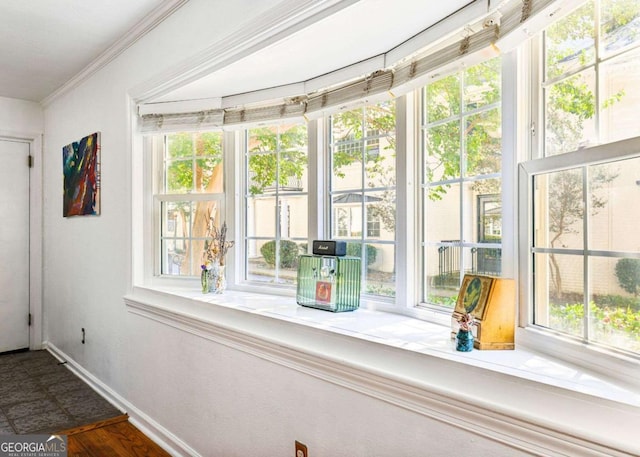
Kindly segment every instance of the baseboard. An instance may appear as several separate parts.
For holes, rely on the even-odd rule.
[[[171,432],[124,398],[85,369],[72,358],[58,348],[53,343],[47,342],[43,342],[43,348],[49,352],[55,357],[62,362],[66,362],[66,366],[106,400],[129,416],[129,421],[152,440],[173,456],[196,457],[201,457],[200,454]]]

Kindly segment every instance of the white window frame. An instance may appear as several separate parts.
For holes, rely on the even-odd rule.
[[[242,164],[239,171],[243,176],[237,181],[241,184],[236,193],[242,195],[238,213],[242,215],[238,222],[238,238],[241,246],[239,251],[243,253],[244,262],[237,261],[238,266],[237,275],[237,284],[242,287],[266,289],[273,293],[291,295],[295,290],[295,285],[276,282],[272,283],[247,279],[249,273],[248,262],[248,255],[246,244],[249,240],[257,241],[266,239],[265,237],[249,236],[247,228],[247,202],[250,197],[248,192],[249,178],[248,159],[249,155],[248,146],[248,138],[250,130],[256,126],[244,126],[239,132],[240,138],[238,152]],[[291,193],[285,195],[300,196],[307,195],[308,219],[312,218],[310,203],[318,189],[311,188],[311,176],[314,168],[311,157],[311,143],[310,122],[307,122],[307,158],[308,190]],[[280,217],[280,212],[278,208],[274,239],[277,243],[283,240],[291,240],[295,242],[301,242],[296,238],[290,238],[279,233],[278,228]],[[281,202],[282,194],[276,177],[276,188],[272,195],[276,198],[276,202]],[[284,123],[291,124],[303,123],[293,120],[268,123],[276,127]],[[270,151],[267,153],[275,153],[279,161],[282,150],[278,144],[275,151]],[[307,243],[310,244],[312,239],[308,227]],[[274,267],[276,274],[275,278],[278,279],[279,266]],[[276,266],[279,261],[279,253],[276,251]],[[265,127],[264,123],[258,127]],[[314,129],[314,142],[316,138]],[[278,139],[281,132],[278,132]]]
[[[226,220],[229,228],[229,233],[235,234],[235,216],[234,189],[237,181],[235,160],[236,138],[235,132],[223,132],[224,194],[166,194],[162,193],[163,175],[163,167],[162,162],[166,133],[159,133],[143,137],[138,147],[143,151],[134,167],[139,166],[140,170],[134,170],[134,176],[139,176],[142,184],[139,190],[142,195],[135,199],[140,205],[137,209],[134,204],[134,219],[141,223],[133,225],[139,228],[134,234],[133,247],[134,254],[132,286],[141,285],[153,287],[182,287],[188,284],[189,287],[196,287],[200,277],[183,275],[166,275],[161,273],[161,203],[166,201],[203,200],[217,200],[220,204],[221,220]],[[235,263],[233,253],[227,257],[227,279],[230,285],[235,283]]]
[[[529,100],[529,109],[519,108],[520,128],[517,132],[504,125],[507,117],[503,117],[503,132],[512,132],[516,136],[509,140],[519,149],[517,177],[517,219],[514,233],[519,235],[512,245],[516,248],[518,263],[515,273],[518,285],[519,316],[516,338],[520,344],[565,361],[577,364],[625,383],[637,383],[637,363],[640,358],[611,348],[606,348],[592,342],[585,342],[575,337],[535,325],[533,319],[535,305],[533,295],[532,228],[532,182],[536,175],[573,168],[616,161],[640,156],[640,137],[584,148],[577,151],[558,154],[544,158],[545,140],[544,104],[543,95],[543,64],[542,37],[540,35],[518,49],[520,62],[512,76],[519,79],[504,87],[518,87],[519,99]],[[599,68],[599,61],[585,67]],[[596,109],[596,123],[599,117],[599,109]],[[582,71],[582,67],[571,74]],[[624,52],[634,52],[628,48]],[[508,257],[504,251],[503,259]]]
[[[460,247],[460,264],[465,265],[465,251],[479,248],[494,249],[500,249],[505,258],[503,249],[504,239],[499,243],[482,243],[462,240],[462,233],[465,228],[464,222],[476,224],[475,217],[470,217],[468,222],[464,214],[463,189],[465,184],[482,180],[497,179],[501,180],[501,201],[504,212],[505,203],[503,199],[508,196],[512,188],[512,180],[508,178],[515,173],[515,165],[511,168],[513,158],[506,155],[515,155],[516,149],[508,147],[508,135],[505,142],[504,125],[506,116],[516,117],[514,105],[506,104],[504,97],[505,88],[504,73],[511,67],[506,63],[505,56],[501,56],[501,92],[499,101],[478,108],[467,110],[461,107],[460,112],[453,116],[430,123],[422,118],[426,110],[424,106],[426,102],[425,87],[418,88],[416,96],[420,96],[420,116],[416,127],[419,131],[420,138],[419,163],[422,170],[418,181],[420,185],[420,214],[424,222],[419,226],[420,240],[420,267],[421,273],[419,306],[447,315],[451,313],[451,308],[427,302],[428,285],[427,280],[427,249],[438,246],[443,247]],[[503,135],[501,149],[501,171],[497,173],[470,176],[466,176],[465,156],[466,152],[464,145],[466,140],[463,127],[460,131],[460,177],[438,182],[437,184],[460,184],[460,235],[457,242],[443,242],[436,243],[427,241],[425,226],[430,223],[426,208],[428,188],[432,184],[423,181],[427,171],[423,169],[427,152],[424,142],[424,132],[432,125],[437,125],[457,120],[461,122],[466,117],[487,112],[496,108],[500,109]],[[503,277],[513,270],[510,267],[503,264],[501,269]],[[503,224],[509,224],[508,212],[507,217],[503,214]],[[460,268],[460,284],[464,275],[464,269]],[[464,98],[461,92],[460,97],[460,103],[464,104]],[[464,68],[453,74],[464,74]],[[502,227],[503,236],[508,230]],[[514,84],[513,80],[507,84]]]

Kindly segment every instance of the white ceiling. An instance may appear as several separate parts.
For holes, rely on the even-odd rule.
[[[386,52],[465,6],[480,0],[427,1],[423,0],[361,0],[279,41],[200,79],[150,101],[156,102],[221,97],[277,86],[305,81]],[[86,68],[152,12],[176,0],[0,0],[0,96],[36,101],[45,99]]]
[[[36,101],[41,101],[86,67],[165,0],[0,0],[0,96]]]
[[[161,102],[210,98],[217,98],[306,81],[386,52],[474,1],[472,0],[425,1],[421,0],[361,0],[303,29],[272,45],[262,49],[211,74],[150,102]]]

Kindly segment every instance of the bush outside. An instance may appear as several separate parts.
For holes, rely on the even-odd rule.
[[[300,253],[300,248],[295,242],[287,240],[280,240],[280,245],[279,249],[280,261],[279,267],[284,268],[297,268],[298,262],[298,257]],[[272,240],[264,244],[260,249],[260,250],[265,262],[270,266],[275,267],[276,261],[276,241]]]

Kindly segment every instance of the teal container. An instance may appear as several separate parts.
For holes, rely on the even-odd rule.
[[[352,311],[358,308],[360,301],[361,263],[359,258],[347,256],[331,256],[301,255],[298,262],[297,285],[297,303],[302,306],[311,307],[334,312]]]

